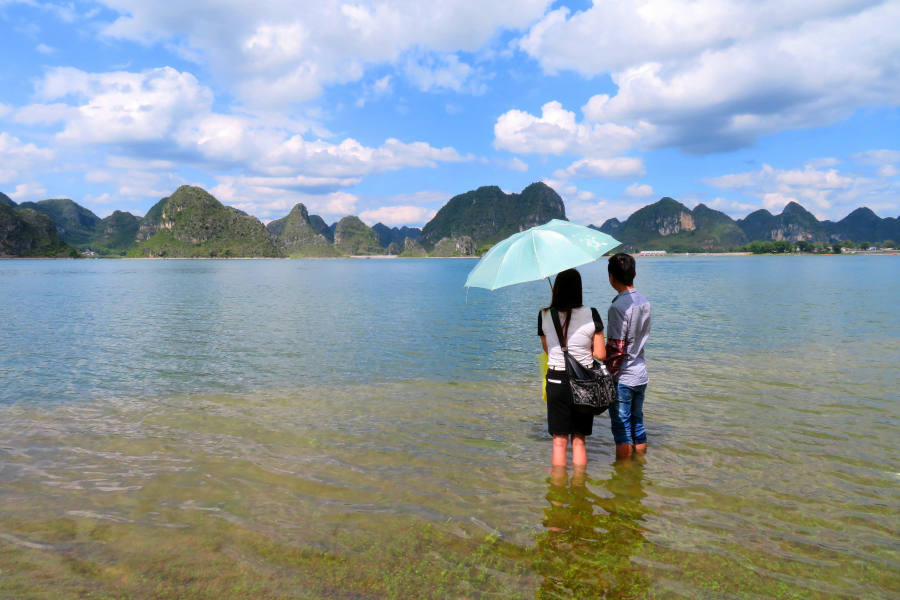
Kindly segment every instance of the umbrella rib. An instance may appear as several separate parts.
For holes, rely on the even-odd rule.
[[[543,271],[540,260],[539,255],[536,248],[535,240],[535,236],[532,232],[531,238],[532,236],[532,244],[535,256],[538,266],[538,270],[543,279]]]

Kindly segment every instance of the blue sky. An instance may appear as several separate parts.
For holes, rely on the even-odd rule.
[[[68,196],[103,216],[117,209],[140,214],[182,184],[202,185],[222,200],[267,221],[282,216],[298,201],[330,221],[355,213],[371,224],[422,226],[449,197],[486,184],[517,192],[534,181],[545,181],[563,196],[572,221],[598,224],[668,195],[694,207],[699,201],[739,218],[760,207],[776,212],[795,199],[821,218],[839,219],[861,205],[887,217],[900,213],[900,1],[828,0],[787,3],[769,0],[608,0],[596,3],[535,0],[391,0],[383,2],[262,0],[250,2],[114,0],[64,3],[0,0],[0,189],[18,201]]]

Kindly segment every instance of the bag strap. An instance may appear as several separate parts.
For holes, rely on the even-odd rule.
[[[561,349],[566,356],[568,354],[567,343],[567,339],[563,336],[562,327],[560,322],[558,310],[554,307],[551,307],[550,310],[553,323],[560,345]]]

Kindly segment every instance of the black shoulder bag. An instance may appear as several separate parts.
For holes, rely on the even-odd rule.
[[[617,394],[615,382],[602,363],[594,357],[592,367],[586,367],[570,356],[567,346],[567,339],[563,334],[557,308],[550,308],[551,315],[555,329],[564,357],[571,394],[571,404],[580,412],[585,412],[597,415],[602,414],[611,404],[617,400]]]

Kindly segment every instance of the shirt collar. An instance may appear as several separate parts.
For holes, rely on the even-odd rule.
[[[621,292],[614,298],[613,302],[614,302],[624,295],[627,294],[632,294],[637,292],[638,291],[634,288],[630,289],[627,289]]]

